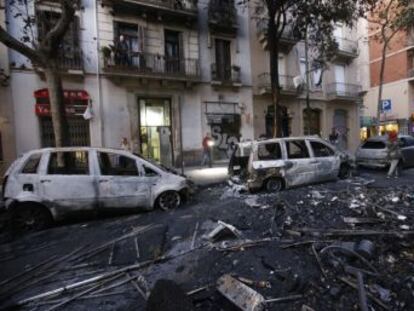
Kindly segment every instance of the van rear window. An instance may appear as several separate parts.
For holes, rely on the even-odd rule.
[[[386,147],[385,143],[384,142],[376,141],[367,141],[362,145],[362,149],[385,149]]]

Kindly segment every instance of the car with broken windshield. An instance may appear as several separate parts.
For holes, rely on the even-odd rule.
[[[3,198],[5,202],[6,210],[10,213],[13,225],[19,229],[41,229],[46,227],[56,220],[61,220],[76,214],[85,215],[89,213],[118,212],[144,210],[150,210],[156,207],[166,210],[178,207],[186,198],[191,187],[186,178],[174,172],[127,151],[108,149],[83,147],[85,148],[49,148],[31,151],[24,154],[15,161],[5,173],[3,185]]]
[[[356,164],[360,166],[368,167],[373,168],[385,168],[389,166],[388,152],[387,148],[387,144],[388,136],[376,136],[368,139],[359,146],[355,154],[356,158]],[[401,151],[402,155],[401,167],[414,167],[414,137],[407,135],[399,135],[398,138]]]
[[[352,157],[344,152],[338,150],[328,142],[317,137],[294,137],[290,138],[279,138],[239,143],[230,161],[229,168],[230,180],[237,183],[244,183],[250,191],[254,191],[265,188],[268,191],[278,191],[287,188],[342,178],[347,178],[350,174],[354,166]]]

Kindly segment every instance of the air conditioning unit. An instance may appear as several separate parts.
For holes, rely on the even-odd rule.
[[[295,87],[295,88],[299,88],[301,86],[305,83],[303,77],[300,75],[293,77],[293,83]]]

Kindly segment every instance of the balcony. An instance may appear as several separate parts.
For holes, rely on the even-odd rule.
[[[281,95],[286,96],[297,96],[298,94],[298,90],[295,86],[293,82],[293,76],[283,75],[279,75],[279,83],[281,90]],[[258,84],[259,91],[261,95],[270,94],[272,93],[271,86],[271,78],[270,73],[266,72],[259,75],[258,78],[259,81]]]
[[[339,61],[343,61],[347,62],[351,61],[359,55],[358,42],[353,40],[350,40],[343,38],[336,37],[335,39],[338,46],[336,52],[335,56],[335,60]]]
[[[59,58],[59,64],[60,70],[64,72],[64,73],[75,74],[83,74],[83,56],[82,52],[80,48],[69,48],[71,49],[67,49],[64,51],[58,53],[60,53]]]
[[[237,21],[237,11],[233,0],[221,1],[223,0],[210,0],[208,8],[208,14],[209,28],[211,33],[225,35],[233,37],[237,35],[238,26]]]
[[[410,68],[412,69],[408,69],[407,74],[407,78],[411,80],[409,81],[414,81],[414,68]]]
[[[227,86],[238,87],[242,86],[241,79],[241,71],[239,66],[234,65],[230,67],[222,68],[217,66],[214,62],[211,66],[211,80],[212,78],[211,84],[217,86]]]
[[[132,52],[127,55],[117,55],[112,52],[111,55],[103,55],[103,68],[105,73],[112,76],[125,77],[131,77],[166,80],[187,81],[199,81],[200,77],[199,59],[175,59],[167,58],[163,55],[137,52]]]
[[[286,25],[283,31],[279,40],[279,48],[280,52],[287,53],[294,47],[298,40],[294,37],[292,28]],[[264,49],[268,49],[268,21],[267,19],[259,19],[256,25],[257,27],[257,34],[259,41]]]
[[[102,0],[103,5],[111,6],[115,14],[125,14],[129,15],[134,14],[140,15],[156,21],[173,22],[190,24],[196,26],[196,22],[198,14],[197,4],[197,0]]]
[[[334,101],[354,101],[360,98],[362,90],[362,86],[357,84],[337,83],[331,83],[327,85],[326,89],[326,93],[329,100]]]

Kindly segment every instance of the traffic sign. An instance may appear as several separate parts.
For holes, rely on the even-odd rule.
[[[387,100],[382,100],[381,103],[381,111],[384,113],[391,112],[392,110],[392,103],[391,99],[385,99]]]

